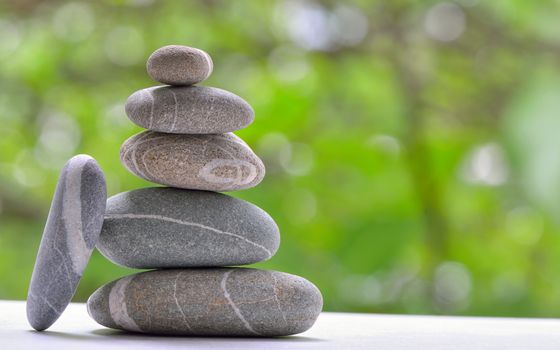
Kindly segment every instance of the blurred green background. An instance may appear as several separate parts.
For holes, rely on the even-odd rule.
[[[79,2],[17,0],[0,2],[0,299],[24,299],[41,234],[59,171],[66,160],[77,152],[93,155],[106,172],[109,194],[152,185],[128,173],[119,162],[119,146],[127,137],[141,130],[126,119],[123,104],[133,91],[156,84],[145,73],[145,62],[151,51],[168,44],[182,44],[205,49],[214,58],[215,72],[205,84],[233,91],[253,105],[257,117],[252,126],[237,133],[261,156],[267,167],[267,176],[258,188],[231,194],[259,205],[273,216],[281,228],[282,244],[275,258],[258,266],[302,275],[318,285],[324,294],[326,311],[524,316],[560,316],[560,25],[560,1],[554,0],[360,1],[192,1],[114,0]],[[74,300],[83,301],[101,284],[131,272],[113,265],[95,251]]]

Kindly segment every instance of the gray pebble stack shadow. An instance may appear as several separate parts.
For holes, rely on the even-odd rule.
[[[153,270],[126,276],[106,284],[92,294],[87,303],[88,313],[98,323],[107,327],[141,333],[202,336],[283,336],[304,332],[314,324],[322,309],[323,301],[320,291],[312,283],[301,277],[281,272],[235,266],[251,264],[270,259],[280,247],[280,233],[275,221],[263,210],[251,203],[220,193],[251,188],[259,184],[265,175],[265,165],[244,141],[232,133],[251,124],[254,119],[254,111],[248,103],[234,93],[211,87],[194,86],[209,77],[213,69],[212,58],[202,50],[172,44],[157,50],[148,58],[147,71],[151,78],[165,85],[138,90],[128,98],[125,109],[130,121],[148,130],[135,134],[123,143],[120,153],[121,163],[136,176],[167,187],[151,187],[120,193],[108,199],[103,225],[96,247],[106,258],[120,266]]]

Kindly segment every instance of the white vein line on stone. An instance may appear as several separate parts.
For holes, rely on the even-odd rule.
[[[29,295],[30,296],[34,299],[39,299],[43,301],[46,305],[58,314],[60,314],[63,312],[56,308],[43,296],[39,297],[34,294],[35,293],[30,292]]]
[[[186,325],[188,329],[192,332],[192,329],[182,308],[178,300],[177,295],[177,286],[178,280],[183,271],[179,271],[179,272],[176,277],[174,283],[173,293],[173,297],[177,307],[181,314],[185,325]]]
[[[126,330],[141,332],[141,329],[129,315],[127,310],[125,294],[126,288],[135,276],[127,276],[117,281],[109,293],[109,311],[112,319],[118,326]]]
[[[219,134],[213,135],[217,138],[224,140],[224,141],[233,143],[246,147],[250,148],[247,143],[246,143],[240,138],[234,134],[232,133],[228,133],[230,134]]]
[[[215,142],[214,146],[232,158],[231,160],[223,159],[214,159],[203,166],[199,171],[198,176],[210,183],[222,183],[222,184],[231,182],[235,185],[242,186],[251,183],[257,176],[257,169],[252,163],[242,160],[237,157],[229,150]],[[222,178],[218,177],[213,174],[214,169],[223,166],[231,166],[237,169],[235,178]],[[249,173],[243,181],[243,168],[244,166],[249,169]],[[216,135],[218,139],[220,139],[226,142],[230,141],[229,139]]]
[[[41,289],[44,294],[48,294],[43,291],[50,291],[51,286],[55,283],[56,283],[60,282],[55,278],[49,278],[48,284],[45,286],[41,288]],[[51,272],[51,275],[57,276],[60,272],[62,269],[63,265],[61,264],[59,264],[55,270],[53,271],[55,272]],[[34,290],[36,289],[35,287]]]
[[[221,184],[233,183],[234,185],[241,186],[251,183],[257,176],[257,168],[251,163],[243,160],[235,159],[213,159],[202,167],[198,172],[198,176],[208,183]],[[236,169],[236,177],[221,177],[214,175],[214,170],[221,167],[232,167]],[[249,173],[243,180],[243,168],[248,168]]]
[[[155,134],[155,132],[149,131],[148,132],[137,139],[132,146],[136,147],[149,142],[162,139],[166,139],[175,135],[177,134],[167,134],[161,135],[162,133],[159,134],[162,136],[149,137]],[[131,147],[126,153],[130,152],[132,149]]]
[[[275,274],[274,276],[274,272],[270,271],[270,275],[272,278],[274,283],[273,284],[274,299],[275,299],[277,306],[279,310],[286,325],[288,325],[287,319],[286,318],[285,313],[282,308],[279,301],[277,291],[277,280]]]
[[[69,290],[71,294],[74,288],[72,284],[72,280],[70,276],[70,271],[65,256],[62,252],[57,246],[58,240],[59,239],[61,235],[55,235],[55,236],[52,240],[52,247],[59,255],[62,261],[63,262],[59,265],[59,269],[55,271],[54,275],[57,275],[59,270],[61,270],[63,266],[66,272],[67,278],[67,282],[69,289]],[[50,289],[50,285],[57,279],[53,278],[52,277],[51,281],[48,286]]]
[[[151,129],[153,124],[154,111],[155,99],[152,93],[152,89],[148,89],[144,90],[148,96],[149,96],[151,101],[150,116],[149,122],[148,129]]]
[[[139,145],[160,139],[164,139],[169,136],[159,136],[150,138],[151,135],[153,135],[153,132],[149,131],[142,135],[130,145],[128,150],[125,151],[122,158],[125,160],[129,152],[132,152],[131,159],[133,163],[136,170],[130,169],[133,173],[138,173],[139,176],[145,179],[153,179],[153,173],[148,176],[142,171],[138,165],[136,155],[136,151]],[[148,173],[149,171],[146,166],[145,169]],[[168,144],[160,145],[161,146],[168,146]]]
[[[159,139],[165,138],[168,136],[158,136],[150,138],[154,133],[155,132],[149,131],[148,131],[141,134],[137,134],[138,137],[133,141],[123,155],[123,158],[127,156],[129,152],[133,151],[134,154],[135,147],[136,147],[147,142],[148,142]]]
[[[123,156],[125,160],[127,155],[131,150],[132,152],[131,159],[137,173],[142,177],[146,178],[145,174],[141,171],[136,160],[136,150],[139,145],[148,141],[144,141],[147,137],[148,139],[151,134],[152,133],[148,132],[147,133],[142,135],[136,140],[134,142],[130,147],[129,150],[127,150]]]
[[[205,155],[207,150],[208,144],[210,140],[211,139],[207,138],[206,139],[202,141],[203,147],[202,152],[201,150],[201,154]]]
[[[137,173],[142,177],[146,179],[150,178],[139,168],[136,157],[136,151],[139,146],[145,143],[166,137],[167,136],[162,136],[150,138],[153,133],[149,131],[142,135],[136,140],[134,142],[127,151],[123,154],[123,159],[125,159],[129,152],[132,151],[131,159],[133,163]]]
[[[215,182],[219,183],[220,181],[215,180],[219,177],[214,176],[213,171],[215,167],[225,166],[232,165],[236,168],[236,174],[235,178],[225,178],[226,181],[221,182],[232,182],[237,185],[241,181],[242,173],[241,165],[238,166],[237,162],[241,161],[236,157],[228,150],[217,143],[213,144],[220,150],[231,157],[231,163],[226,160],[226,164],[220,165],[220,163],[225,163],[218,159],[214,159],[208,163],[207,162],[201,170],[200,168],[199,174],[207,181],[211,183]],[[208,179],[203,176],[208,174]],[[218,163],[218,166],[214,166],[215,163]],[[205,174],[204,168],[206,170],[207,174]]]
[[[66,175],[64,187],[64,199],[62,202],[62,215],[64,223],[65,235],[66,242],[74,271],[79,275],[82,273],[90,255],[90,251],[83,236],[81,199],[82,171],[88,160],[84,160],[79,166],[71,167]]]
[[[170,88],[168,90],[170,91],[173,96],[175,104],[175,109],[173,122],[171,127],[170,132],[173,132],[175,128],[176,123],[178,116],[178,104],[177,97],[174,91]]]
[[[226,271],[221,282],[221,287],[224,293],[224,296],[234,311],[237,316],[242,322],[247,330],[257,335],[261,335],[261,334],[255,331],[244,317],[241,312],[237,305],[234,303],[226,287],[227,280],[229,276],[229,274],[234,270],[229,270],[227,271]]]
[[[233,161],[234,160],[238,158],[230,151],[226,149],[217,143],[215,143],[214,146],[223,152],[231,157]]]
[[[172,146],[176,143],[168,138],[176,135],[174,134],[167,134],[163,136],[149,137],[154,134],[149,130],[149,135],[143,135],[140,137],[130,147],[124,154],[123,158],[126,158],[126,156],[132,149],[132,161],[135,167],[138,171],[138,174],[145,179],[152,181],[160,177],[154,175],[146,165],[146,157],[149,153],[162,148]],[[144,152],[140,158],[140,162],[144,167],[144,171],[141,171],[137,163],[136,150],[140,145],[160,139],[167,139],[168,143],[163,143],[159,145],[151,146]],[[187,144],[184,141],[182,144],[183,145]]]
[[[104,219],[148,219],[165,221],[188,226],[192,226],[201,228],[217,233],[237,238],[246,242],[263,250],[267,253],[268,257],[272,257],[272,252],[265,247],[248,239],[247,238],[237,234],[221,230],[208,226],[199,223],[189,222],[168,217],[159,215],[151,214],[106,214]]]
[[[53,241],[53,248],[60,256],[60,257],[62,260],[61,266],[65,268],[64,269],[66,272],[67,279],[67,283],[69,288],[70,293],[72,293],[73,288],[72,284],[72,280],[70,276],[70,274],[66,261],[64,254],[56,247],[56,241]]]

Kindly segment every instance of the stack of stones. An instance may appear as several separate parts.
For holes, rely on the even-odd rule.
[[[220,89],[193,85],[208,78],[214,68],[210,56],[199,49],[182,46],[166,46],[155,51],[148,60],[147,71],[153,79],[167,85],[143,89],[131,95],[126,103],[126,113],[133,122],[148,130],[135,135],[125,141],[121,149],[121,161],[127,169],[139,177],[168,187],[144,188],[118,194],[108,199],[104,222],[97,246],[101,253],[113,262],[126,267],[155,270],[127,276],[102,286],[88,299],[88,312],[93,319],[107,327],[138,332],[161,334],[228,336],[280,336],[303,332],[313,325],[322,308],[322,296],[315,286],[303,278],[285,273],[251,268],[225,267],[250,264],[270,259],[276,252],[280,242],[278,226],[266,212],[254,205],[218,192],[239,190],[254,187],[264,178],[265,166],[244,141],[231,133],[249,125],[254,120],[254,112],[249,104],[234,94]]]

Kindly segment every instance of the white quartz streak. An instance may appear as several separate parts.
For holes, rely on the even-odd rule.
[[[126,330],[141,332],[141,329],[129,315],[127,309],[125,293],[127,287],[134,277],[135,276],[127,276],[117,281],[109,293],[109,308],[110,314],[114,322],[120,327]]]
[[[62,217],[64,221],[64,226],[66,234],[65,238],[72,263],[73,270],[76,274],[81,275],[88,261],[91,251],[87,246],[86,242],[83,235],[81,196],[82,175],[83,169],[88,160],[84,160],[79,166],[71,167],[66,175],[64,186],[64,195],[62,203]]]
[[[227,290],[227,280],[232,270],[230,270],[225,273],[221,282],[221,287],[224,293],[224,296],[234,311],[237,316],[242,322],[247,330],[257,335],[260,335],[260,333],[256,332],[242,314],[241,311],[237,305],[235,304]]]
[[[188,226],[192,226],[202,228],[216,233],[234,237],[243,241],[247,243],[255,246],[261,249],[266,253],[268,258],[272,256],[272,252],[268,249],[262,245],[254,242],[240,235],[233,233],[221,230],[208,226],[198,223],[185,221],[159,215],[151,214],[106,214],[104,219],[141,219],[156,220],[165,221]]]

